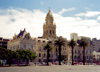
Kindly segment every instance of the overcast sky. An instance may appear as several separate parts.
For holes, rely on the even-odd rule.
[[[100,7],[100,0],[0,0],[0,37],[8,38],[12,38],[16,32],[17,35],[22,29],[26,28],[26,31],[29,32],[32,37],[35,37],[42,36],[43,32],[43,23],[45,23],[45,19],[47,12],[48,14],[49,6],[54,18],[54,22],[56,23],[57,29],[56,27],[56,32],[57,36],[62,36],[68,39],[69,41],[70,37],[70,33],[78,33],[78,36],[85,36],[87,37],[100,39]]]

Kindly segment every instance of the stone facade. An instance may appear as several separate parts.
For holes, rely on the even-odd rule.
[[[20,32],[17,36],[16,33],[13,37],[13,39],[11,39],[8,43],[8,47],[6,48],[13,50],[18,50],[16,49],[25,50],[30,50],[35,53],[36,48],[36,44],[35,39],[31,38],[30,33],[27,33],[25,29],[22,31],[20,29]]]
[[[53,16],[50,10],[50,8],[48,12],[49,13],[47,13],[45,21],[47,23],[44,23],[43,28],[43,36],[41,37],[46,38],[56,38],[57,37],[56,34],[56,24],[54,22]]]

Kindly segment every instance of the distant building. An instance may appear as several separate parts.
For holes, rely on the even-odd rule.
[[[93,51],[94,61],[94,63],[100,63],[100,52]]]
[[[100,40],[95,39],[97,38],[92,38],[93,50],[97,52],[100,51]]]
[[[71,39],[75,40],[76,41],[77,41],[77,46],[74,47],[73,52],[73,61],[75,62],[79,62],[77,63],[82,62],[83,62],[83,48],[79,46],[78,42],[79,43],[77,40],[78,40],[85,39],[88,44],[88,45],[85,49],[85,63],[93,63],[93,46],[91,45],[91,41],[90,37],[80,36],[79,37],[77,33],[71,33],[70,35]],[[68,62],[72,62],[72,56],[71,47],[68,47]]]
[[[77,41],[78,37],[78,34],[76,33],[71,33],[70,35],[70,39],[74,39],[72,40]]]
[[[78,40],[85,39],[88,44],[89,47],[90,45],[91,38],[89,37],[82,36],[78,36]]]
[[[0,47],[8,49],[7,48],[7,46],[9,39],[6,39],[2,37],[0,37]]]

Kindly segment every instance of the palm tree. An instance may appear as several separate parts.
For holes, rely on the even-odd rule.
[[[61,65],[61,46],[65,46],[66,44],[66,42],[64,38],[60,37],[56,40],[55,39],[55,43],[53,43],[59,47],[59,55],[58,59],[59,61],[59,65]]]
[[[76,43],[72,38],[72,40],[68,42],[68,46],[72,48],[72,65],[74,65],[73,62],[73,51],[74,47],[76,44]]]
[[[83,65],[85,65],[85,47],[89,45],[88,44],[86,41],[87,40],[82,38],[79,42],[79,46],[83,47]]]
[[[44,47],[44,50],[47,50],[47,66],[48,64],[49,56],[50,56],[49,52],[52,48],[53,50],[53,47],[50,43],[49,41]]]

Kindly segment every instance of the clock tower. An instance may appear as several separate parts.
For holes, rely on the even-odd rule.
[[[41,37],[46,38],[56,38],[57,37],[56,34],[56,24],[54,22],[53,16],[50,10],[50,8],[46,16],[45,22],[43,26],[43,36]]]

